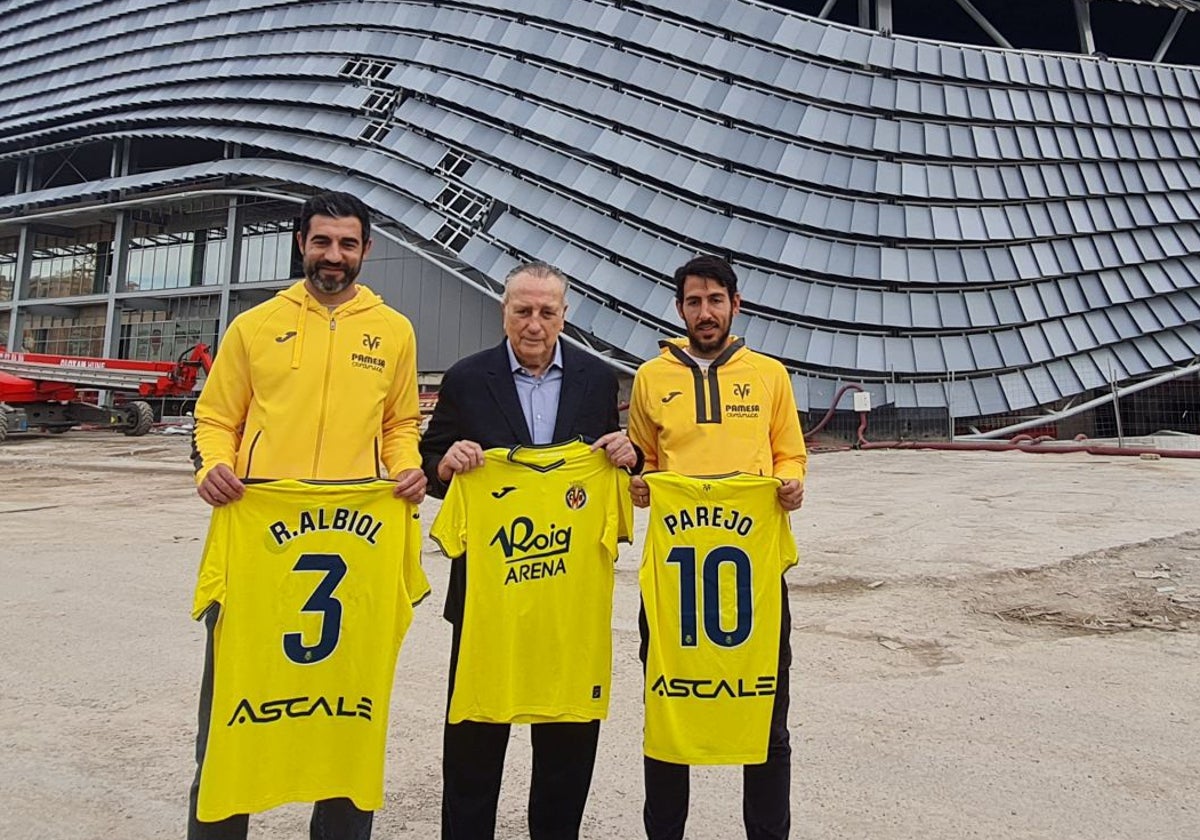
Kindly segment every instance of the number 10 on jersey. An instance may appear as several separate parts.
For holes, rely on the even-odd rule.
[[[752,630],[753,601],[750,557],[741,549],[734,546],[717,546],[708,551],[697,570],[697,549],[693,546],[677,546],[671,549],[665,562],[679,566],[681,646],[686,648],[698,645],[698,604],[702,609],[705,634],[712,643],[721,647],[735,647],[746,641]],[[732,565],[736,599],[735,619],[733,628],[723,627],[721,611],[722,567],[727,564]]]

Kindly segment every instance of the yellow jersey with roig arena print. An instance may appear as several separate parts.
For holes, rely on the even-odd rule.
[[[614,568],[619,541],[629,541],[632,517],[627,472],[611,465],[605,453],[577,440],[566,444],[486,450],[482,467],[455,476],[430,532],[448,558],[465,555],[466,591],[459,651],[448,715],[451,724],[466,720],[501,723],[578,722],[602,719],[607,715],[611,674],[611,621]]]

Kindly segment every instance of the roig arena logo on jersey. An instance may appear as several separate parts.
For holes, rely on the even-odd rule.
[[[550,577],[567,573],[563,556],[569,553],[572,527],[559,528],[553,523],[546,529],[539,531],[529,517],[522,516],[514,519],[509,525],[499,528],[488,546],[498,546],[504,556],[506,568],[505,585]]]

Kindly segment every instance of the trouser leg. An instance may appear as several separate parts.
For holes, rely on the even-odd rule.
[[[248,814],[235,815],[216,822],[201,822],[196,816],[201,775],[211,718],[214,670],[213,635],[220,608],[214,605],[204,617],[206,632],[206,648],[204,666],[198,706],[198,727],[195,750],[197,769],[189,791],[189,805],[187,835],[188,840],[245,840],[248,830]]]
[[[529,808],[529,827],[531,840],[577,840],[593,774],[600,725],[598,720],[584,723],[538,723],[531,726],[533,761]]]
[[[492,840],[495,834],[496,813],[504,762],[510,727],[506,724],[498,724],[465,721],[455,724],[446,724],[444,728],[442,824],[442,840]]]
[[[644,766],[646,797],[643,812],[644,826],[648,840],[682,840],[689,806],[690,766],[665,762],[644,756]]]
[[[788,712],[790,700],[790,676],[791,654],[790,638],[791,620],[787,588],[784,582],[782,597],[781,632],[776,691],[770,726],[767,761],[762,764],[745,766],[743,772],[743,815],[748,840],[786,840],[790,833],[791,753],[788,725]]]
[[[649,757],[644,757],[645,801],[643,812],[644,827],[649,840],[682,840],[689,805],[690,775],[690,766],[660,761]],[[645,673],[649,642],[649,627],[643,602],[639,610],[639,631],[640,635],[639,656]]]
[[[310,822],[310,840],[370,840],[373,821],[373,812],[361,810],[348,798],[335,798],[315,802]]]
[[[464,721],[456,724],[445,723],[443,742],[443,792],[441,818],[442,825],[441,840],[490,840],[494,838],[498,799],[510,729],[509,725]],[[448,686],[447,711],[453,695],[461,635],[461,621],[453,624]]]

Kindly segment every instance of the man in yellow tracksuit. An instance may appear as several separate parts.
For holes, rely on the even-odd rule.
[[[287,479],[349,480],[384,477],[396,480],[394,494],[415,504],[424,498],[426,483],[418,455],[419,422],[414,332],[409,320],[356,280],[371,246],[369,210],[354,195],[332,192],[315,195],[303,205],[297,241],[303,257],[305,279],[237,317],[227,330],[196,407],[193,457],[199,496],[213,507],[237,501],[244,493],[243,479]],[[216,609],[206,615],[209,643],[201,691],[197,781],[191,788],[188,840],[245,839],[249,820],[244,814],[213,823],[196,820],[197,791],[212,701],[212,640]],[[371,835],[372,812],[357,809],[347,798],[316,802],[311,825],[311,837],[365,840]]]
[[[741,308],[736,275],[723,259],[702,255],[681,266],[674,274],[677,309],[686,326],[687,338],[661,342],[661,354],[640,366],[634,382],[629,415],[629,437],[644,453],[644,471],[670,471],[692,476],[716,476],[736,472],[780,478],[777,500],[786,512],[802,505],[807,455],[788,373],[778,361],[746,348],[743,340],[730,335],[732,319]],[[774,707],[772,711],[766,763],[744,767],[743,811],[748,840],[782,840],[790,831],[790,747],[787,725],[791,630],[786,585],[782,580],[781,633]],[[683,837],[689,798],[689,766],[646,757],[644,822],[649,840],[678,840]],[[647,481],[634,477],[631,488],[634,504],[644,508],[650,503]],[[646,662],[650,629],[644,607],[641,616],[641,661]]]

